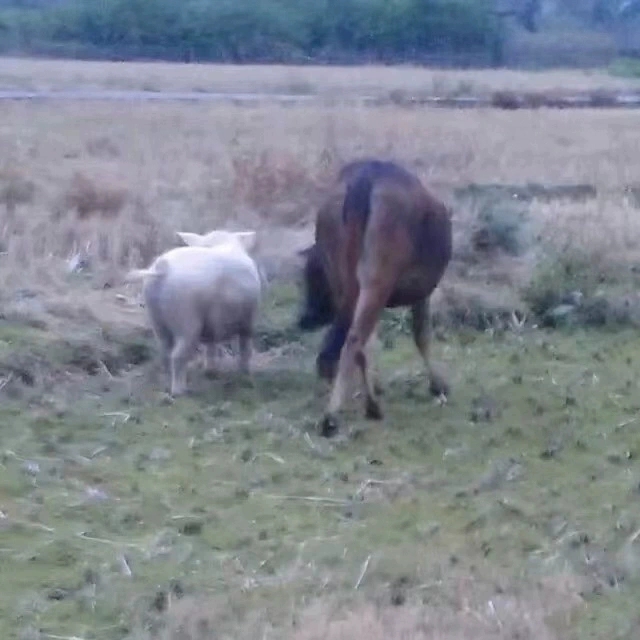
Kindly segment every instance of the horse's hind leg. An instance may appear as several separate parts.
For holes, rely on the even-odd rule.
[[[365,414],[368,419],[380,420],[384,417],[378,401],[376,398],[380,393],[380,386],[377,380],[374,366],[372,366],[371,350],[366,348],[354,354],[356,363],[360,369],[366,393],[365,402]]]
[[[422,357],[429,379],[429,384],[430,392],[436,396],[447,395],[449,391],[447,383],[434,369],[431,362],[431,352],[430,354],[431,337],[430,298],[428,297],[412,306],[412,332],[415,344]]]
[[[373,362],[372,353],[372,344],[376,339],[376,326],[387,296],[382,293],[374,293],[372,289],[367,289],[362,292],[355,311],[351,335],[355,338],[350,341],[347,337],[347,346],[353,349],[351,357],[360,370],[365,389],[365,414],[368,419],[382,419],[383,414],[377,399],[375,366],[371,366]]]
[[[377,333],[377,326],[373,331],[366,345],[366,354],[370,365],[372,380],[372,388],[375,395],[382,395],[383,391],[381,385],[379,368],[375,363],[374,352],[379,346],[379,341]]]
[[[379,404],[375,397],[375,392],[367,361],[366,346],[377,323],[380,312],[384,305],[391,287],[379,287],[373,288],[361,288],[358,300],[350,329],[340,356],[337,374],[322,427],[323,435],[330,435],[337,430],[337,422],[336,415],[343,403],[346,393],[347,385],[351,377],[355,364],[361,370],[366,394],[365,406],[367,419],[381,419],[383,415]]]

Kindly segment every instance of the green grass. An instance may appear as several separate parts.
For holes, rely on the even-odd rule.
[[[614,60],[609,67],[609,71],[612,75],[627,78],[636,78],[640,77],[640,61],[634,58],[628,58],[622,57]]]
[[[73,368],[63,350],[45,345],[47,332],[2,321],[0,328],[1,360],[35,352],[41,372],[34,387],[13,381],[4,389],[0,410],[2,445],[0,472],[0,638],[57,636],[102,640],[140,636],[140,629],[157,623],[168,593],[232,595],[245,588],[245,602],[281,611],[314,598],[352,594],[366,558],[372,556],[359,590],[366,594],[387,594],[400,583],[411,597],[445,598],[447,582],[426,594],[419,586],[443,579],[450,570],[533,578],[567,569],[590,578],[593,587],[585,595],[588,604],[571,629],[574,638],[629,638],[640,592],[640,575],[624,545],[640,526],[639,416],[640,344],[634,331],[604,332],[445,333],[434,345],[435,358],[446,365],[454,388],[449,403],[442,408],[429,397],[414,347],[406,336],[396,332],[393,347],[380,352],[386,417],[382,424],[363,420],[360,399],[351,402],[340,438],[320,439],[314,429],[326,402],[313,370],[318,334],[263,355],[252,386],[233,372],[208,381],[196,368],[189,375],[194,394],[169,404],[163,399],[164,381],[151,361],[110,378],[100,370],[91,376]],[[293,339],[286,328],[294,312],[292,292],[282,288],[268,304],[265,325],[281,346]]]

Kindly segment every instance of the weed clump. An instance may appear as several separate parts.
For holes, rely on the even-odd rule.
[[[316,600],[297,611],[293,624],[266,612],[251,612],[239,602],[224,603],[222,598],[213,598],[188,596],[178,599],[163,612],[162,628],[157,637],[161,640],[203,640],[214,637],[231,637],[244,638],[265,637],[270,629],[285,640],[336,640],[344,638],[392,639],[410,637],[419,640],[430,638],[462,638],[473,637],[483,640],[534,637],[544,640],[553,640],[557,637],[548,621],[549,614],[568,617],[584,603],[580,594],[581,582],[572,576],[555,576],[526,587],[518,585],[493,593],[469,578],[458,582],[456,595],[447,605],[419,604],[411,599],[410,580],[404,575],[392,582],[388,603],[378,598],[368,601],[360,599],[341,605],[330,599]],[[486,599],[493,607],[487,608]]]
[[[8,216],[13,216],[18,206],[24,204],[28,204],[32,202],[34,198],[36,190],[35,183],[16,170],[5,170],[0,173],[0,201],[5,205],[6,211]]]
[[[598,292],[597,294],[585,300],[577,311],[580,322],[584,326],[600,328],[619,328],[627,326],[640,327],[640,300],[637,295],[617,295]]]
[[[117,144],[115,143],[109,138],[105,136],[99,136],[97,137],[93,137],[86,141],[85,147],[88,154],[93,157],[110,159],[120,157],[120,150]]]
[[[523,311],[515,298],[498,291],[482,287],[474,287],[470,285],[460,284],[442,289],[438,304],[433,306],[432,319],[433,326],[438,328],[458,330],[465,328],[481,331],[508,327],[512,322],[514,314],[523,315]]]
[[[590,327],[638,326],[640,322],[640,302],[635,294],[624,295],[617,290],[621,284],[628,284],[619,271],[614,270],[602,255],[577,248],[565,249],[548,256],[539,263],[532,278],[522,292],[523,299],[533,314],[548,326],[557,326],[569,324]]]
[[[485,253],[500,250],[511,255],[522,255],[528,246],[527,223],[527,217],[526,210],[517,203],[495,203],[488,203],[479,210],[474,230],[471,239],[474,250]]]
[[[299,342],[301,338],[301,333],[296,327],[273,327],[264,325],[257,328],[255,335],[255,347],[260,352],[265,352],[271,349],[286,346],[294,342]]]
[[[490,257],[499,252],[513,256],[523,255],[531,244],[531,231],[528,204],[535,195],[529,186],[523,187],[499,185],[480,185],[472,184],[465,188],[456,190],[455,197],[468,212],[469,226],[469,234],[463,244],[476,256]]]
[[[153,358],[153,352],[151,346],[148,342],[144,342],[140,340],[122,344],[120,351],[120,355],[125,362],[135,366],[143,364]]]
[[[100,214],[106,218],[113,218],[118,216],[124,207],[127,200],[128,194],[126,189],[105,185],[99,185],[92,179],[80,172],[76,172],[72,178],[64,198],[64,202],[68,209],[76,211],[78,219],[85,219],[95,214]]]
[[[499,91],[495,91],[491,96],[491,105],[495,108],[510,110],[520,109],[521,105],[521,99],[515,92],[507,90],[501,90]]]
[[[602,276],[589,253],[578,249],[561,251],[552,256],[548,256],[539,263],[533,276],[523,292],[523,298],[533,313],[538,317],[542,317],[553,309],[564,303],[570,304],[567,297],[573,292],[578,292],[583,296],[590,296],[594,294],[598,285],[602,280]]]
[[[258,154],[240,154],[232,158],[233,174],[231,192],[234,200],[255,211],[261,216],[271,221],[276,219],[280,224],[297,224],[303,219],[310,202],[314,202],[322,193],[322,188],[328,177],[333,175],[333,158],[330,152],[321,154],[317,163],[307,166],[291,153],[283,151],[265,151]]]

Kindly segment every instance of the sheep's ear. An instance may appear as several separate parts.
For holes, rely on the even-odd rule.
[[[201,237],[201,245],[207,247],[211,248],[229,242],[233,236],[230,232],[223,230],[213,230]]]
[[[242,232],[236,232],[234,234],[243,246],[247,252],[252,252],[256,248],[257,244],[257,235],[255,231],[246,231]]]
[[[192,246],[202,246],[203,242],[203,236],[195,233],[187,232],[179,232],[175,232],[185,245]]]

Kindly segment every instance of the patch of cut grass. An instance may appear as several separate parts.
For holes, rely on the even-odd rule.
[[[3,397],[0,412],[3,434],[0,473],[0,552],[8,580],[0,585],[0,634],[13,639],[33,628],[55,635],[106,639],[136,638],[162,621],[168,597],[208,594],[227,598],[244,588],[253,608],[285,611],[315,598],[342,597],[352,592],[369,557],[358,591],[366,597],[396,598],[399,584],[406,599],[425,597],[421,585],[433,583],[429,598],[448,598],[453,587],[441,578],[448,571],[534,578],[568,570],[589,578],[588,606],[573,628],[576,639],[621,637],[640,591],[631,556],[620,554],[640,524],[637,512],[640,441],[637,428],[640,354],[634,332],[550,332],[531,331],[519,334],[453,333],[434,345],[434,355],[448,366],[454,389],[448,405],[440,408],[429,397],[417,354],[407,335],[394,335],[394,348],[380,351],[386,418],[382,424],[364,421],[359,398],[348,406],[343,436],[331,441],[317,437],[314,427],[325,403],[313,369],[315,335],[298,344],[295,351],[277,349],[258,354],[253,387],[234,372],[207,381],[195,367],[190,376],[194,394],[167,405],[152,365],[142,365],[108,379],[81,375],[58,381],[54,387],[33,390],[28,405],[22,397]],[[275,290],[267,305],[266,327],[284,327],[294,311],[288,292]],[[0,343],[29,345],[38,331],[1,324]]]

